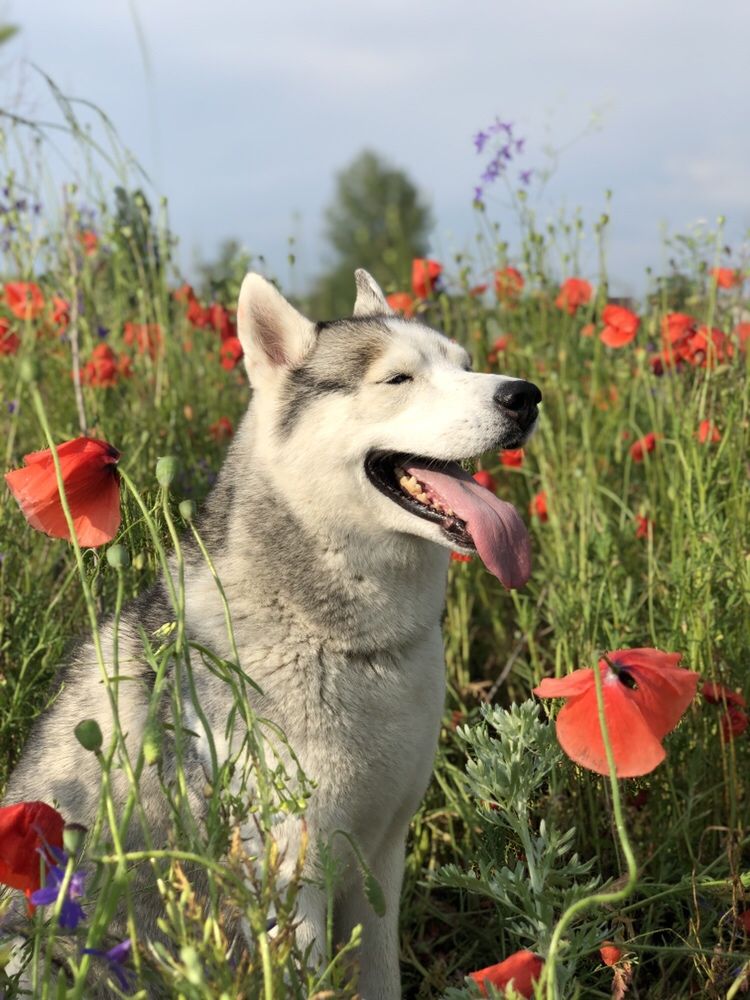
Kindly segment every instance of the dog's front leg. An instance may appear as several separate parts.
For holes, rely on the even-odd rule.
[[[359,872],[354,876],[346,893],[336,902],[336,922],[337,941],[346,941],[357,924],[362,925],[362,942],[358,957],[360,968],[358,991],[363,1000],[401,1000],[399,957],[399,906],[404,866],[406,830],[390,839],[379,849],[377,858],[371,862],[372,871],[382,888],[385,900],[385,914],[379,917],[366,897]]]
[[[326,896],[317,886],[304,884],[300,887],[297,897],[297,911],[295,933],[296,943],[303,953],[307,952],[310,963],[314,966],[319,966],[323,963],[326,953]]]

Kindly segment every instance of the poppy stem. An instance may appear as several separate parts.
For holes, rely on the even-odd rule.
[[[562,913],[553,933],[544,968],[543,976],[547,1000],[557,1000],[557,982],[555,974],[555,962],[564,931],[578,915],[591,906],[618,903],[629,896],[637,885],[638,873],[636,860],[627,833],[623,815],[614,755],[607,726],[601,671],[597,667],[593,671],[600,729],[607,759],[616,829],[621,848],[626,861],[627,871],[627,880],[622,887],[612,892],[603,891],[574,902]],[[602,657],[611,669],[615,666],[606,656]]]

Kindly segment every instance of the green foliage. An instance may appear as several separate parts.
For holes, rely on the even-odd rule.
[[[594,891],[601,879],[590,875],[594,860],[582,862],[574,850],[576,829],[559,830],[548,802],[550,776],[563,759],[552,729],[541,719],[539,704],[529,701],[508,708],[482,706],[480,724],[459,728],[458,735],[467,748],[466,795],[473,804],[480,828],[477,854],[462,865],[446,864],[434,876],[435,884],[477,894],[492,901],[497,910],[492,918],[487,910],[484,917],[502,929],[506,955],[523,948],[546,955],[555,923],[570,904]],[[576,954],[589,952],[602,939],[601,918],[597,913],[577,925],[557,974],[559,986],[563,991],[574,974]],[[446,997],[469,996],[468,992],[449,990]],[[486,965],[498,960],[489,955]]]
[[[230,238],[221,242],[214,260],[201,260],[196,267],[199,278],[196,291],[205,299],[230,302],[236,300],[241,282],[245,275],[252,268],[253,258],[236,239]]]

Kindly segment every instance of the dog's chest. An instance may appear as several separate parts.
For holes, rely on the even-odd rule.
[[[295,645],[291,642],[255,662],[250,672],[264,693],[253,697],[253,706],[258,715],[273,721],[284,733],[305,774],[316,783],[306,817],[319,831],[344,829],[366,841],[379,840],[393,823],[404,825],[418,805],[430,777],[444,700],[444,662],[441,631],[438,625],[422,633],[420,639],[399,650],[365,655],[345,653],[307,642]],[[217,706],[217,718],[226,717]]]

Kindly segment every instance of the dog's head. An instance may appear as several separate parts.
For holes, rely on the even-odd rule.
[[[462,347],[418,321],[396,317],[372,277],[362,270],[356,272],[357,296],[352,318],[317,324],[302,316],[268,281],[253,273],[243,281],[238,308],[238,329],[254,399],[254,454],[277,491],[304,522],[342,533],[408,533],[465,553],[478,552],[487,566],[507,587],[521,586],[528,577],[530,564],[528,534],[516,510],[476,483],[457,463],[491,450],[519,448],[534,430],[541,394],[535,385],[520,379],[471,371],[469,354]]]

